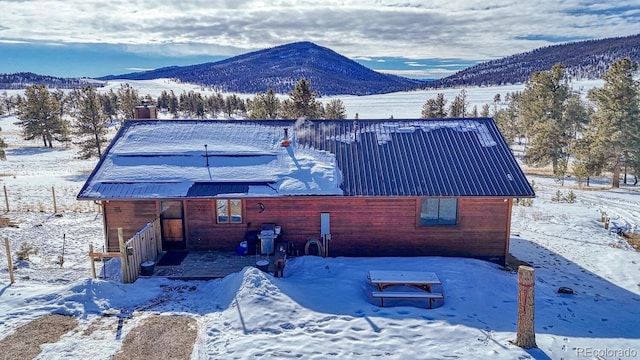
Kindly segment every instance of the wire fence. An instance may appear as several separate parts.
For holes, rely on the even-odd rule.
[[[73,186],[48,187],[40,185],[29,186],[17,188],[13,188],[3,184],[1,193],[2,201],[0,204],[0,210],[6,213],[13,212],[41,212],[46,213],[70,212],[100,212],[102,208],[100,204],[92,201],[79,201],[76,199],[77,193],[77,187]]]

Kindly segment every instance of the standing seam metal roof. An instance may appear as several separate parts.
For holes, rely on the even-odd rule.
[[[230,142],[247,141],[244,129],[258,126],[274,133],[283,133],[287,127],[292,140],[291,154],[295,156],[297,147],[329,152],[335,155],[335,164],[341,175],[342,181],[340,185],[344,196],[423,196],[456,197],[470,196],[481,197],[533,197],[534,192],[493,120],[489,118],[447,119],[423,120],[308,120],[304,121],[282,120],[231,121],[201,120],[162,120],[125,122],[124,127],[165,125],[171,122],[175,136],[184,136],[184,142],[189,141],[188,134],[200,132],[199,124],[206,123],[210,126],[224,128]],[[131,140],[120,138],[126,129],[121,129],[77,198],[155,198],[154,193],[171,193],[172,197],[215,196],[246,191],[252,179],[237,178],[223,184],[202,183],[203,179],[180,179],[174,179],[179,185],[173,192],[165,190],[172,186],[171,179],[157,182],[100,181],[99,169],[117,141],[120,150],[127,148],[126,141],[145,141],[138,138]],[[126,166],[144,156],[121,154],[117,164],[126,170]],[[164,161],[171,165],[175,160],[160,151],[153,161],[161,170]],[[146,162],[154,152],[146,152]],[[225,156],[233,156],[231,151]]]

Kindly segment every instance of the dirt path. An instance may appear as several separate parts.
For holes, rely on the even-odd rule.
[[[14,333],[0,340],[0,359],[33,359],[41,353],[41,345],[48,343],[55,343],[66,333],[78,326],[78,321],[75,317],[60,315],[46,315],[30,322],[17,328]]]
[[[115,360],[142,359],[154,359],[177,360],[190,359],[197,336],[198,330],[198,325],[196,320],[192,318],[179,316],[154,316],[143,320],[141,323],[129,332],[123,341],[121,350],[117,352],[113,358]]]

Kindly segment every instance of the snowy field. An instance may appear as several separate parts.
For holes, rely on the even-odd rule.
[[[56,342],[43,345],[37,359],[110,359],[123,348],[124,339],[146,325],[145,320],[170,315],[193,319],[197,331],[190,359],[303,358],[384,359],[609,359],[640,358],[640,255],[622,237],[604,229],[601,220],[602,211],[612,218],[612,224],[640,233],[640,190],[626,184],[620,190],[609,190],[607,178],[592,180],[592,189],[579,190],[569,178],[563,186],[544,176],[532,176],[537,195],[531,207],[513,206],[511,254],[535,267],[536,335],[538,349],[524,350],[509,343],[516,338],[517,298],[517,274],[490,263],[470,259],[431,257],[405,258],[324,258],[309,256],[290,259],[283,278],[275,278],[252,267],[219,280],[186,282],[143,278],[127,286],[117,281],[117,264],[107,263],[107,279],[90,279],[88,245],[103,249],[102,217],[91,203],[79,203],[74,199],[96,161],[77,161],[74,148],[42,149],[39,144],[21,140],[12,115],[0,118],[1,135],[9,145],[6,161],[0,162],[0,187],[6,185],[11,211],[5,212],[4,194],[0,193],[0,216],[9,219],[13,226],[0,228],[0,239],[8,238],[13,254],[26,242],[39,251],[27,261],[17,261],[16,282],[10,285],[4,246],[0,246],[0,341],[15,333],[19,327],[48,314],[72,314],[79,323]],[[429,310],[421,302],[382,307],[368,296],[367,270],[433,270],[443,282],[445,305]],[[360,118],[417,117],[426,98],[434,97],[437,91],[343,98],[349,114],[358,112]],[[495,94],[514,91],[504,88],[467,89],[471,100],[490,102]],[[163,90],[158,82],[135,82],[141,94]],[[572,189],[577,196],[576,203],[551,201],[559,189],[565,195]],[[559,286],[574,289],[575,295],[557,294]],[[53,214],[52,186],[55,190],[58,215]],[[64,260],[62,268],[58,263],[64,247]]]

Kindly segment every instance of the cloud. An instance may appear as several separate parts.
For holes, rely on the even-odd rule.
[[[161,51],[181,55],[233,55],[296,41],[311,41],[353,58],[368,58],[390,56],[418,59],[433,58],[492,59],[572,39],[586,39],[630,35],[637,31],[637,24],[640,20],[640,0],[621,0],[613,4],[584,0],[522,2],[514,0],[436,0],[428,2],[415,0],[343,0],[310,1],[278,0],[271,1],[253,0],[185,0],[180,2],[163,0],[145,3],[135,2],[88,0],[34,0],[30,1],[3,1],[3,14],[0,35],[0,42],[101,43],[128,45],[131,51]]]
[[[146,71],[150,71],[155,69],[151,68],[143,68],[133,67],[129,67],[125,69],[128,71],[137,72]]]

